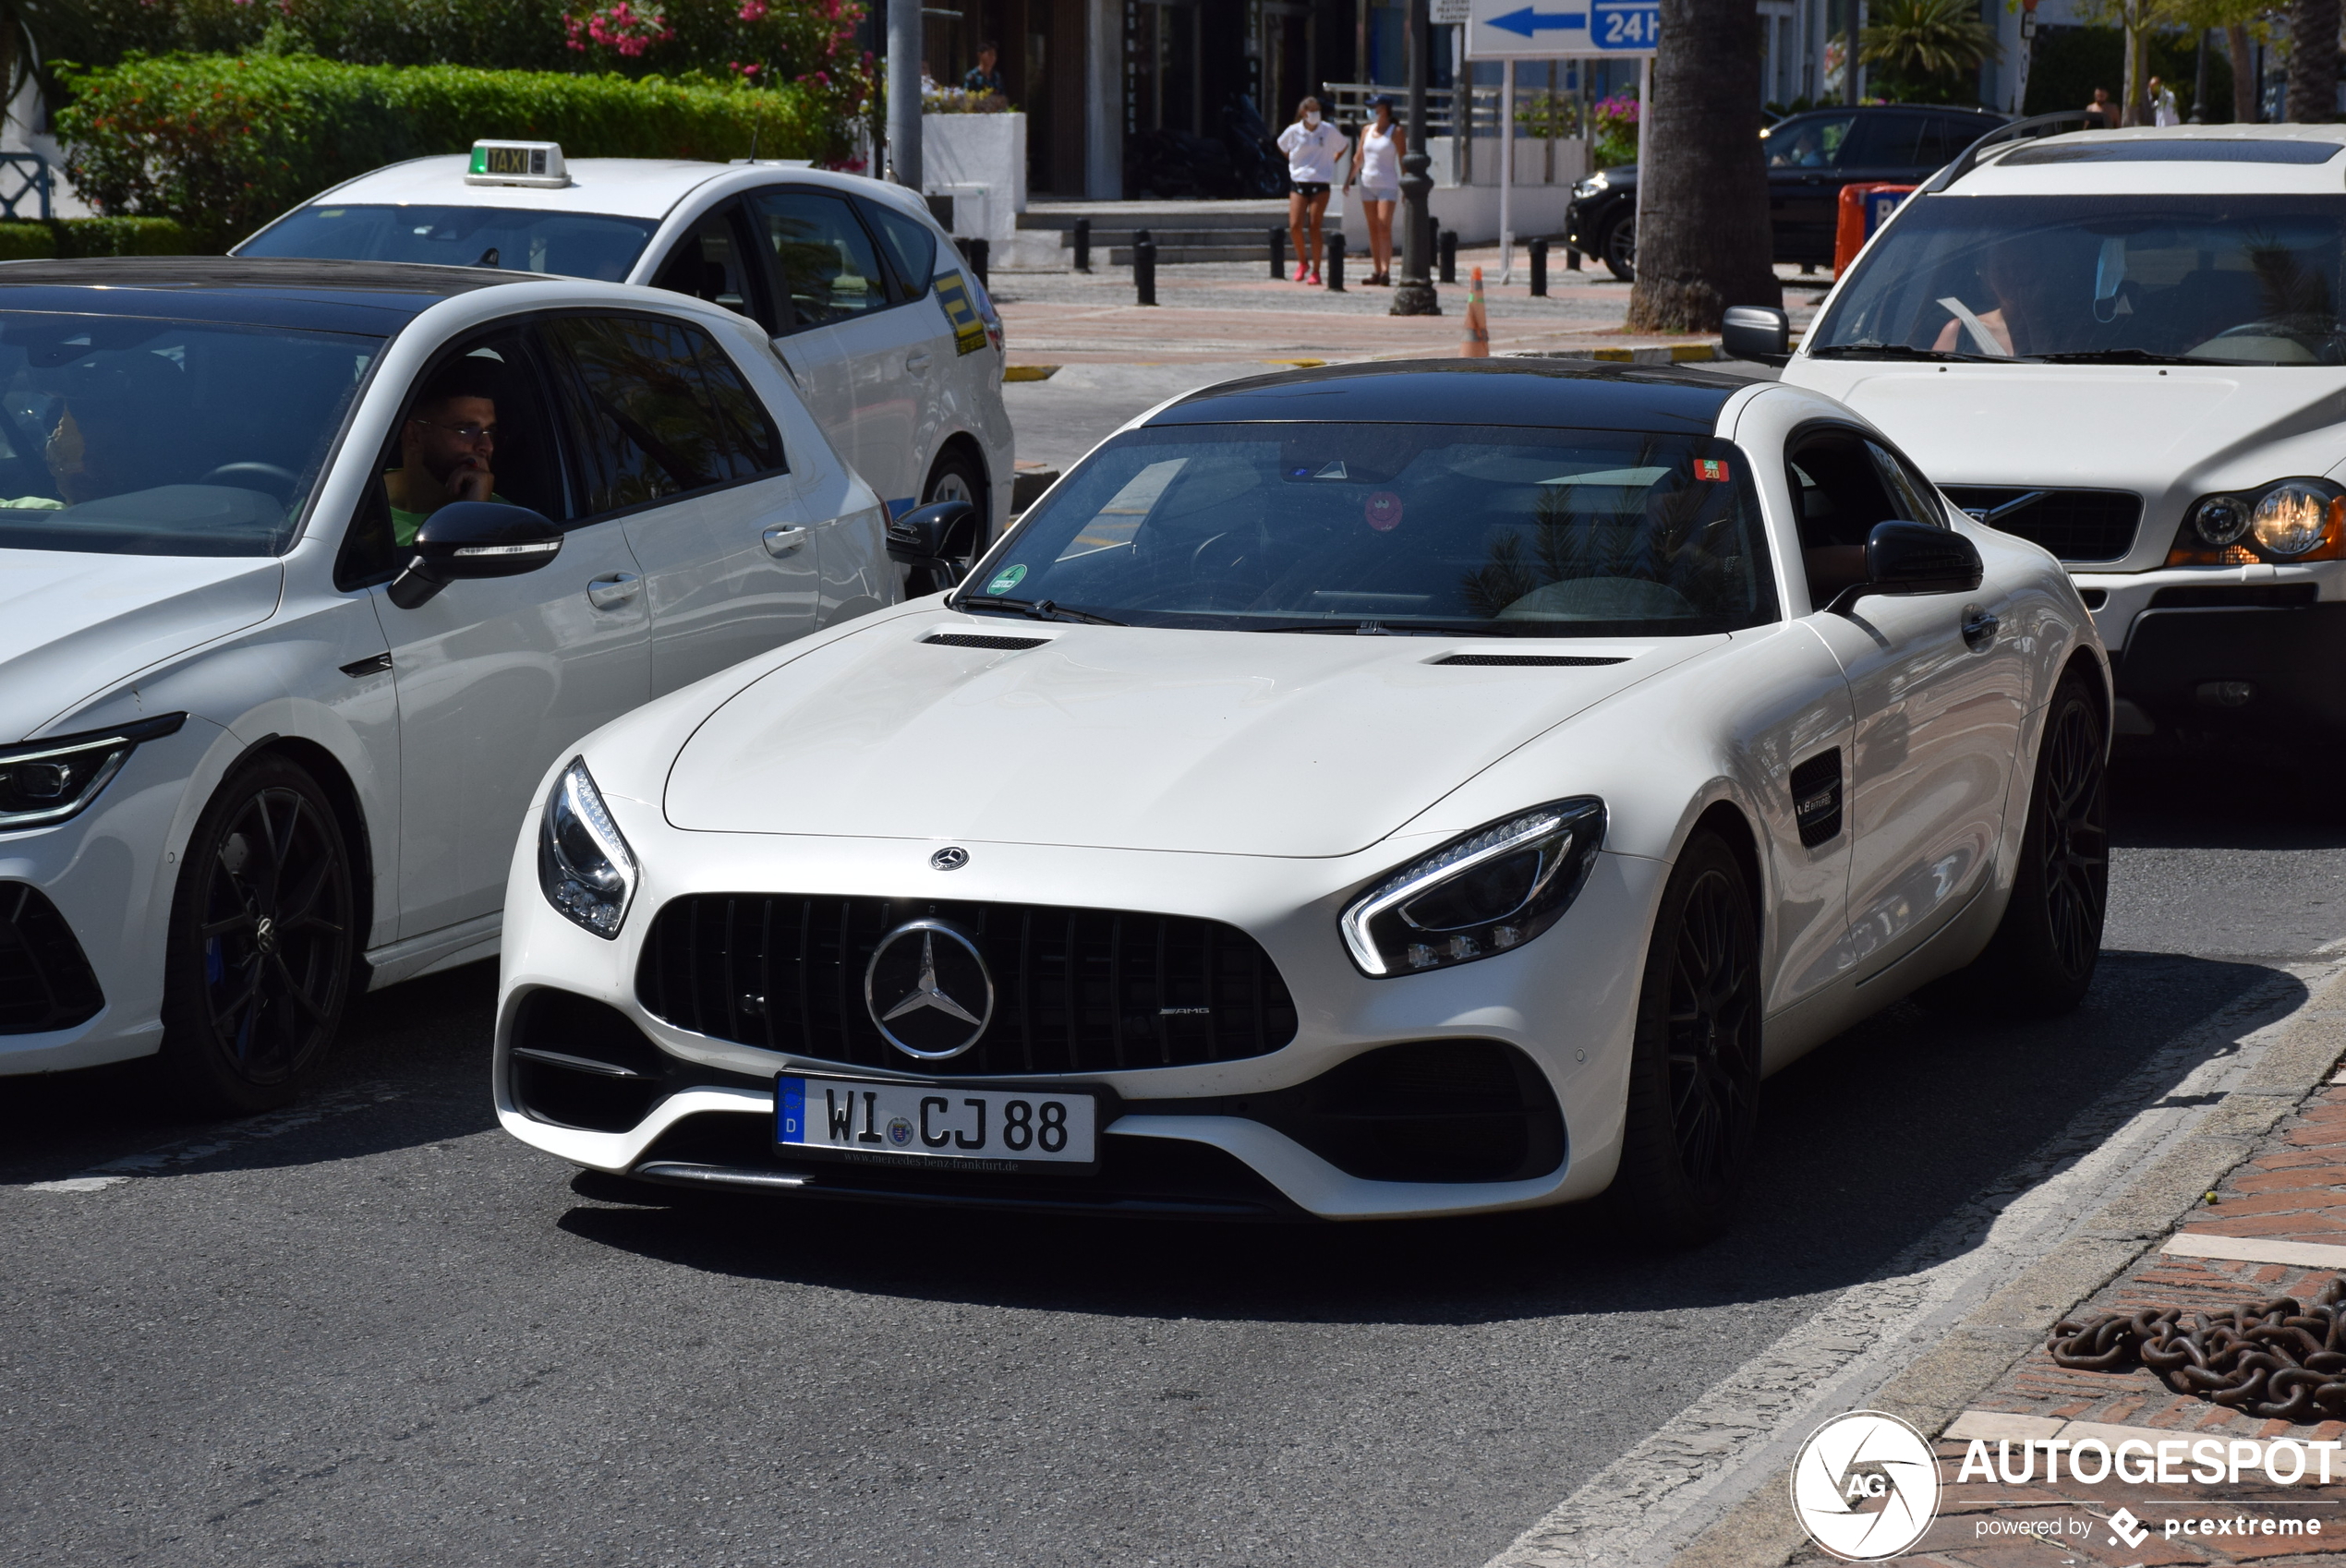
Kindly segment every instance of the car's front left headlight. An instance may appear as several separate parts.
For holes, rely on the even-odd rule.
[[[2201,496],[2187,509],[2167,565],[2249,564],[2260,560],[2283,563],[2346,558],[2346,488],[2328,479],[2309,476],[2279,480],[2258,488]]]
[[[1390,875],[1347,909],[1339,923],[1353,961],[1369,976],[1385,977],[1452,966],[1506,952],[1538,936],[1566,911],[1584,883],[1604,837],[1604,804],[1591,796],[1557,801],[1476,830]]]
[[[1576,197],[1588,197],[1597,194],[1610,187],[1610,182],[1605,173],[1600,172],[1576,185],[1573,193]]]
[[[542,813],[538,861],[541,887],[550,904],[593,935],[615,940],[638,882],[638,866],[629,845],[612,820],[584,761],[575,758],[558,778]]]
[[[140,742],[174,733],[184,725],[186,714],[175,713],[109,729],[0,747],[0,832],[50,826],[73,816],[96,798]]]

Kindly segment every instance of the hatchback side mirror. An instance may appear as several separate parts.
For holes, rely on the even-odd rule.
[[[1737,305],[1724,310],[1722,327],[1722,349],[1728,357],[1777,367],[1786,364],[1790,356],[1790,327],[1787,314],[1780,308]]]
[[[453,581],[503,577],[526,573],[550,563],[562,549],[562,534],[550,521],[533,510],[500,502],[457,501],[436,511],[419,526],[407,564],[386,590],[390,602],[402,609],[418,609]]]
[[[887,549],[891,559],[930,574],[938,588],[949,588],[959,584],[960,571],[954,558],[970,555],[978,516],[976,505],[968,500],[951,500],[913,511],[886,523]]]

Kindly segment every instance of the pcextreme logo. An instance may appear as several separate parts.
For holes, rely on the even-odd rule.
[[[1918,1540],[1932,1523],[1940,1502],[1941,1484],[1934,1453],[1917,1429],[1893,1415],[1863,1410],[1842,1415],[1821,1424],[1806,1441],[1792,1469],[1791,1495],[1796,1513],[1811,1538],[1827,1552],[1846,1562],[1871,1562],[1897,1555]]]

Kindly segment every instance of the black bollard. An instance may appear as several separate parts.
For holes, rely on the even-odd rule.
[[[1529,246],[1530,275],[1530,293],[1531,296],[1544,297],[1548,291],[1548,277],[1549,240],[1544,237],[1531,239]]]
[[[1566,270],[1578,271],[1582,270],[1581,254],[1577,247],[1567,243],[1566,247]]]
[[[1285,272],[1287,231],[1284,227],[1274,226],[1268,230],[1269,254],[1269,274],[1272,281],[1285,281]]]
[[[990,288],[988,274],[990,253],[990,241],[982,236],[959,242],[981,286]]]
[[[1091,226],[1089,218],[1077,218],[1073,225],[1073,270],[1079,272],[1088,273],[1092,271],[1090,258]]]
[[[1444,283],[1455,283],[1457,280],[1457,235],[1454,230],[1442,230],[1438,236],[1439,281]]]
[[[1345,292],[1344,267],[1346,252],[1346,240],[1341,231],[1327,235],[1327,248],[1325,285],[1329,292]]]
[[[1133,248],[1133,272],[1137,304],[1145,307],[1156,306],[1155,279],[1156,247],[1149,230],[1142,229],[1135,232]]]

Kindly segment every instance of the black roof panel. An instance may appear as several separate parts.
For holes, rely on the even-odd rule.
[[[159,317],[390,335],[429,307],[455,295],[512,283],[543,281],[538,274],[481,269],[309,259],[251,259],[190,256],[0,261],[0,309]]]
[[[1684,368],[1562,359],[1449,359],[1366,363],[1248,378],[1202,389],[1155,416],[1149,425],[1288,421],[1443,424],[1622,429],[1695,434],[1712,433],[1720,407],[1747,381]]]

